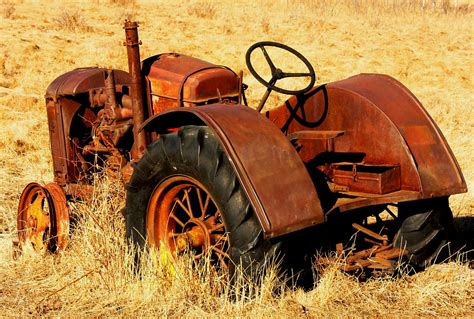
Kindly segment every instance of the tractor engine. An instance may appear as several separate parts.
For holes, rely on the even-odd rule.
[[[79,184],[90,184],[92,174],[97,166],[110,168],[110,173],[122,169],[122,176],[126,181],[132,172],[130,161],[141,157],[135,146],[133,127],[141,125],[134,123],[133,110],[135,99],[133,89],[133,75],[120,70],[110,70],[102,68],[80,68],[61,75],[47,88],[46,99],[54,167],[55,180],[58,184],[68,188],[70,192],[78,194],[74,189],[85,189]],[[139,70],[141,79],[145,83],[144,96],[143,119],[173,107],[190,107],[216,103],[236,104],[240,102],[241,90],[241,77],[227,67],[215,65],[189,56],[173,53],[152,56],[143,61]],[[147,144],[156,137],[151,135],[144,138]]]

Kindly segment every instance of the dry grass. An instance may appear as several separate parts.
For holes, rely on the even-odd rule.
[[[17,200],[23,187],[30,181],[47,182],[53,180],[46,115],[42,97],[48,84],[57,76],[76,67],[96,65],[127,69],[121,24],[123,16],[132,15],[141,22],[142,57],[162,52],[177,51],[245,71],[244,54],[249,45],[260,40],[272,40],[285,43],[302,52],[315,66],[319,83],[341,79],[362,72],[386,73],[398,78],[420,99],[442,130],[458,160],[470,188],[474,187],[473,142],[474,115],[473,110],[473,60],[472,2],[464,1],[394,1],[262,1],[240,1],[145,4],[137,0],[132,7],[120,1],[70,4],[68,11],[62,3],[2,2],[2,10],[13,8],[12,13],[0,19],[2,30],[0,45],[0,126],[0,222],[0,313],[7,315],[76,315],[82,313],[92,316],[107,315],[146,315],[202,317],[265,317],[416,316],[473,316],[473,271],[459,262],[435,266],[413,277],[371,279],[365,284],[332,268],[325,272],[316,288],[308,292],[286,289],[278,297],[270,293],[282,283],[270,276],[258,288],[254,298],[228,299],[233,289],[226,286],[216,291],[219,279],[193,270],[186,258],[172,265],[161,258],[143,257],[142,275],[138,278],[130,269],[131,253],[123,241],[123,221],[119,211],[123,204],[122,190],[117,183],[101,182],[91,203],[74,205],[73,211],[82,217],[70,248],[61,257],[27,255],[17,261],[11,261],[9,235],[14,232]],[[451,206],[458,221],[458,228],[472,244],[474,205],[473,192],[451,197]],[[264,90],[245,70],[250,103],[256,105]],[[268,105],[277,105],[283,99],[273,94]],[[283,60],[280,65],[284,70],[292,61]],[[63,27],[68,23],[57,23],[61,20],[70,21],[71,27]],[[73,17],[66,19],[64,12]]]
[[[56,25],[59,30],[64,30],[82,32],[89,32],[93,30],[87,23],[84,19],[82,15],[79,11],[72,11],[66,8],[65,8],[63,12],[56,18],[54,18]]]
[[[13,2],[5,1],[1,3],[2,10],[2,14],[3,18],[8,19],[12,18],[15,11],[15,5]]]
[[[92,316],[105,315],[179,317],[271,317],[284,318],[292,316],[326,317],[357,316],[415,315],[436,316],[469,315],[472,309],[466,300],[471,300],[473,291],[471,270],[460,262],[434,266],[427,271],[411,277],[404,275],[401,279],[377,278],[361,283],[354,277],[342,273],[334,268],[326,269],[315,288],[308,292],[298,289],[290,289],[270,270],[259,285],[252,285],[243,277],[233,286],[227,284],[222,275],[207,271],[206,264],[199,270],[193,267],[191,258],[184,257],[173,262],[165,255],[157,253],[144,254],[141,259],[139,272],[134,267],[134,253],[124,241],[124,222],[120,210],[123,205],[122,186],[115,181],[105,178],[97,181],[94,195],[86,202],[72,205],[72,212],[79,220],[68,249],[62,255],[41,257],[35,254],[26,254],[16,261],[9,260],[10,249],[2,251],[0,268],[2,272],[0,279],[0,309],[5,314],[67,316],[81,314]]]
[[[216,5],[211,1],[197,1],[192,4],[188,7],[187,12],[190,17],[193,16],[197,18],[207,19],[211,19],[215,18],[217,12],[216,7]]]

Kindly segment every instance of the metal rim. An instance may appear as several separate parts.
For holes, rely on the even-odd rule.
[[[17,221],[18,237],[20,244],[21,250],[30,249],[39,253],[56,252],[64,249],[68,242],[69,228],[69,215],[65,196],[60,186],[54,183],[49,184],[44,187],[37,183],[31,183],[26,186],[21,195],[18,208]]]
[[[53,213],[54,217],[52,220],[52,232],[56,247],[56,251],[61,251],[65,249],[68,243],[69,239],[70,219],[66,196],[62,188],[58,184],[54,183],[49,183],[44,187],[50,195],[50,197],[52,200],[52,205],[54,209]]]
[[[195,260],[199,261],[204,257],[208,257],[213,265],[227,269],[229,258],[227,251],[229,246],[229,238],[226,232],[220,209],[210,194],[203,185],[190,176],[171,176],[156,186],[150,198],[147,210],[146,223],[147,236],[149,245],[153,247],[159,247],[163,245],[175,256],[188,251],[192,252]]]

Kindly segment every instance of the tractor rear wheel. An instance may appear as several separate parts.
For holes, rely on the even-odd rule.
[[[176,132],[163,135],[149,146],[146,153],[135,167],[134,172],[127,187],[126,213],[126,237],[140,247],[149,246],[159,248],[164,247],[176,257],[183,251],[193,252],[195,260],[208,255],[215,268],[228,270],[232,277],[235,272],[235,265],[241,265],[245,273],[249,274],[263,264],[264,260],[276,250],[278,246],[263,238],[263,233],[257,217],[242,188],[230,162],[210,128],[199,126],[184,126]]]
[[[394,246],[408,250],[409,263],[419,268],[424,268],[436,262],[440,262],[449,255],[449,243],[452,238],[453,222],[453,216],[448,203],[448,198],[438,198],[434,199],[404,203],[400,203],[398,216],[401,224],[399,229],[394,237]]]

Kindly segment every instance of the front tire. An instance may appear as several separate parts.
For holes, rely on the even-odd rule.
[[[275,252],[278,246],[263,238],[263,232],[256,215],[238,179],[230,162],[210,128],[199,126],[184,126],[177,132],[162,135],[159,139],[150,144],[145,154],[135,167],[130,182],[127,186],[127,195],[125,212],[126,218],[126,238],[142,248],[148,245],[158,247],[162,243],[175,255],[182,251],[183,246],[187,245],[196,256],[201,256],[204,251],[214,247],[222,253],[215,258],[216,263],[227,264],[231,275],[235,273],[236,265],[240,265],[246,274],[250,274],[263,264],[267,257]],[[223,224],[224,229],[214,230],[218,223]],[[204,203],[209,196],[209,204],[204,208]]]

